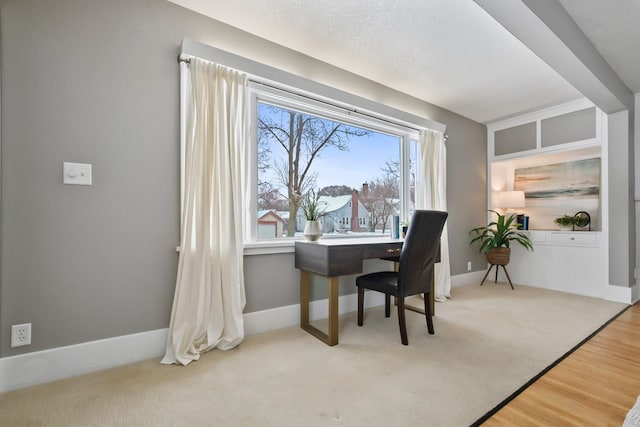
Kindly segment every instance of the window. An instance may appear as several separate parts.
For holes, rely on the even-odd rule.
[[[389,217],[383,227],[384,216],[374,215],[378,207],[373,205],[373,185],[381,174],[381,165],[388,161],[397,163],[397,197],[377,199],[378,203],[390,202],[402,221],[410,218],[413,208],[416,163],[415,150],[419,129],[433,129],[444,133],[446,127],[441,123],[331,87],[211,46],[185,39],[182,44],[180,76],[181,170],[181,204],[184,198],[186,119],[190,96],[189,68],[183,60],[198,57],[243,71],[250,76],[249,86],[250,104],[249,119],[251,136],[250,140],[248,181],[251,188],[246,198],[250,208],[246,213],[245,246],[252,254],[261,253],[264,247],[270,252],[289,252],[289,243],[299,232],[288,233],[290,223],[298,230],[304,229],[305,217],[290,218],[288,188],[274,177],[278,162],[285,158],[281,146],[276,150],[265,142],[268,157],[258,149],[258,115],[263,113],[274,118],[278,114],[302,113],[310,117],[340,124],[341,129],[350,128],[368,134],[350,138],[347,144],[349,150],[324,150],[311,164],[308,174],[315,176],[315,181],[307,181],[309,186],[300,190],[319,190],[332,185],[349,187],[358,191],[358,210],[366,187],[369,191],[370,207],[365,206],[366,214],[334,212],[324,217],[326,237],[346,237],[370,234],[381,236],[389,230]],[[376,153],[378,157],[370,157],[368,163],[356,163],[367,157],[356,156],[358,150],[365,150],[368,157]]]
[[[251,85],[253,97],[252,108],[254,149],[256,153],[257,182],[255,191],[257,196],[255,235],[253,240],[282,239],[302,236],[306,221],[299,208],[299,199],[309,191],[318,192],[325,213],[321,220],[325,237],[383,236],[389,234],[393,216],[397,215],[405,221],[413,211],[416,151],[415,131],[387,123],[383,120],[354,113],[333,105],[275,89]],[[282,221],[275,227],[262,219],[269,212],[273,213],[267,218]],[[274,236],[273,229],[281,232]]]

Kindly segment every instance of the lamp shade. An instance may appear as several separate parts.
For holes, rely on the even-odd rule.
[[[496,208],[520,208],[525,207],[525,196],[524,191],[501,191],[495,193],[492,205]]]

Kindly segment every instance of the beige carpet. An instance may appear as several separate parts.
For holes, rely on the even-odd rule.
[[[408,311],[409,347],[401,346],[395,312],[389,320],[384,318],[382,306],[366,311],[364,328],[356,327],[355,312],[341,317],[339,346],[328,347],[296,326],[247,338],[239,348],[228,352],[212,351],[187,367],[159,365],[159,360],[151,360],[0,395],[0,426],[257,426],[468,426],[625,307],[621,304],[533,288],[518,286],[514,292],[502,283],[454,288],[454,299],[436,306],[435,336],[427,335],[423,316]]]

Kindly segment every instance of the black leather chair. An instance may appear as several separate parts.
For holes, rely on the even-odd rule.
[[[400,254],[399,272],[387,271],[366,274],[356,278],[356,285],[358,289],[358,325],[363,326],[364,296],[364,290],[368,289],[385,293],[385,316],[390,317],[391,296],[397,297],[398,318],[402,344],[408,345],[405,316],[405,297],[423,293],[428,295],[424,297],[426,322],[429,334],[434,334],[430,305],[428,304],[433,267],[438,254],[441,235],[448,213],[440,211],[419,210],[414,212],[407,235]]]

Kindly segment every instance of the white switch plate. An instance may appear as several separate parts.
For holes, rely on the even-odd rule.
[[[88,185],[92,185],[92,164],[87,164],[64,162],[63,165],[63,184]]]

